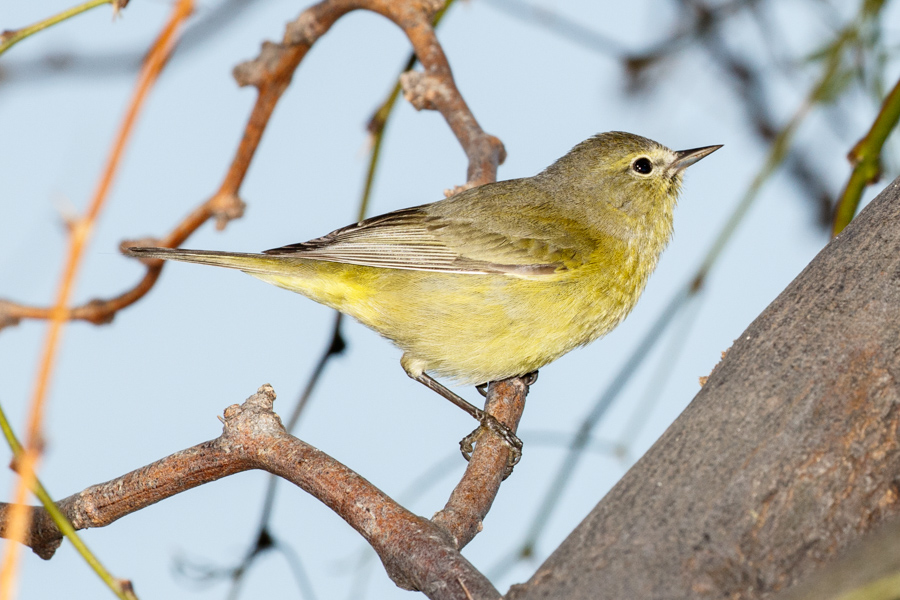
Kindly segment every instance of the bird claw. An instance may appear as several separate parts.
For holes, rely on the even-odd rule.
[[[489,432],[498,436],[509,449],[506,467],[503,475],[503,479],[507,478],[521,459],[523,443],[507,426],[488,413],[483,413],[479,416],[480,426],[460,440],[460,449],[464,458],[469,461],[480,436],[484,432]]]

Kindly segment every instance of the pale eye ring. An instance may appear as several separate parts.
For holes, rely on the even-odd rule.
[[[646,157],[641,157],[632,162],[632,169],[636,172],[642,175],[647,175],[651,173],[653,169],[652,162]]]

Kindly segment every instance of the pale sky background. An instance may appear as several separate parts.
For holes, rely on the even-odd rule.
[[[753,139],[721,71],[699,51],[682,52],[660,67],[669,73],[657,92],[626,97],[618,61],[511,16],[480,0],[454,5],[438,31],[461,91],[483,128],[503,140],[509,155],[499,178],[533,175],[593,133],[614,129],[638,133],[677,149],[724,143],[723,149],[689,169],[676,217],[674,238],[633,315],[611,335],[540,370],[519,430],[525,445],[523,460],[502,488],[484,529],[463,553],[488,574],[519,541],[565,452],[559,443],[541,443],[550,434],[571,434],[665,304],[693,272],[764,160],[765,148]],[[173,263],[149,295],[102,328],[77,322],[66,329],[47,409],[47,452],[39,474],[59,499],[220,434],[219,414],[269,382],[279,395],[275,411],[287,416],[327,340],[333,313],[311,301],[231,271]],[[71,74],[35,78],[31,61],[58,52],[111,54],[143,52],[170,12],[169,2],[134,0],[115,22],[104,7],[26,40],[0,58],[0,297],[47,306],[55,293],[66,245],[60,215],[85,208],[131,92],[135,75]],[[247,213],[221,233],[206,224],[185,247],[253,252],[316,237],[354,221],[366,166],[366,120],[388,92],[410,49],[401,31],[380,16],[358,12],[343,19],[311,50],[277,109],[241,191]],[[303,9],[292,1],[256,2],[208,41],[176,56],[153,90],[86,256],[75,296],[77,302],[118,294],[141,278],[144,268],[116,252],[120,240],[163,234],[218,187],[244,127],[256,90],[236,88],[232,66],[256,55],[263,40],[281,40],[284,25]],[[585,456],[533,558],[494,580],[500,591],[525,580],[687,405],[722,353],[828,241],[795,187],[782,173],[768,183],[713,271],[680,351],[667,335],[600,426],[597,438],[616,441],[636,410],[650,413],[624,459],[597,452]],[[402,501],[415,478],[443,460],[452,465],[438,482],[405,506],[426,517],[441,508],[464,467],[456,442],[475,426],[467,416],[410,379],[399,366],[400,351],[359,324],[347,322],[348,352],[331,363],[296,433]],[[83,536],[115,576],[132,579],[141,598],[223,599],[224,583],[198,584],[173,573],[181,559],[222,567],[238,562],[252,541],[268,474],[247,472],[175,497]],[[360,567],[366,544],[352,529],[303,491],[280,485],[273,532],[298,555],[319,599],[413,597],[395,587],[372,556]],[[389,125],[370,215],[435,200],[465,179],[465,157],[438,112],[417,112],[401,101]],[[668,36],[673,28],[674,2],[552,2],[541,3],[636,51]],[[799,132],[801,141],[830,179],[824,184],[836,192],[850,171],[843,155],[871,124],[874,104],[858,94],[833,113],[815,113]],[[21,433],[47,324],[31,321],[0,332],[0,401]],[[97,598],[109,593],[66,543],[49,563],[25,551],[19,598]],[[243,598],[302,597],[282,555],[271,552],[256,564],[245,582]],[[810,53],[829,31],[824,22],[807,19],[808,2],[779,2],[775,23],[803,22],[783,44],[794,58]],[[818,71],[800,69],[772,80],[780,119],[792,115]],[[65,0],[0,4],[0,29],[20,27],[69,6]],[[762,53],[771,50],[744,16],[727,28],[732,42]],[[663,363],[673,367],[651,412],[638,408]],[[9,499],[15,476],[0,475],[0,496]],[[896,60],[885,69],[889,83],[900,74]],[[882,22],[900,23],[896,2]],[[846,16],[858,8],[854,1],[836,9]],[[459,392],[473,400],[481,398],[469,387]],[[897,27],[885,32],[896,47]]]

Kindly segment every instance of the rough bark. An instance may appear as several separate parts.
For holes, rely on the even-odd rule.
[[[900,520],[893,519],[849,551],[839,560],[819,569],[800,585],[795,586],[776,596],[776,600],[896,600],[900,595]]]
[[[582,599],[769,598],[813,573],[900,510],[900,449],[898,443],[900,388],[900,183],[898,179],[880,194],[839,237],[829,244],[733,345],[689,407],[525,584],[510,589],[509,600],[530,600],[551,598]]]

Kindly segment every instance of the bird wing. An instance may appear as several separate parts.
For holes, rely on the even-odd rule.
[[[287,256],[385,268],[477,274],[506,273],[527,276],[553,273],[583,262],[592,245],[588,236],[559,227],[558,219],[547,219],[546,211],[532,201],[517,203],[522,206],[509,206],[519,188],[507,185],[514,182],[500,182],[465,192],[456,197],[432,204],[398,210],[351,225],[310,241],[267,250],[265,254]],[[500,189],[488,190],[491,186],[501,186]]]

